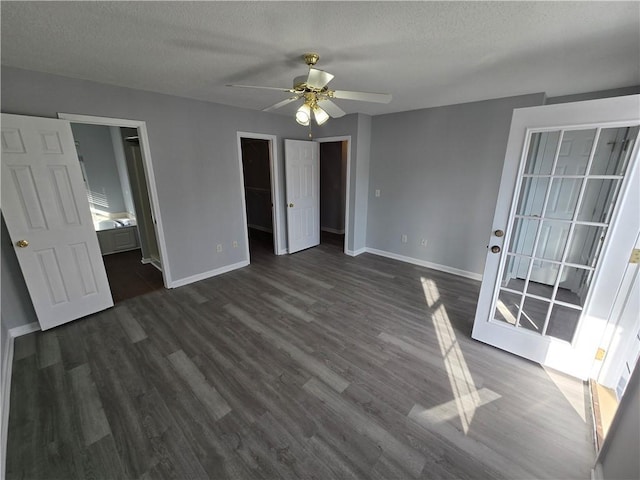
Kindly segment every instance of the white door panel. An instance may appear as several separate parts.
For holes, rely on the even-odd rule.
[[[285,144],[285,165],[287,212],[288,251],[292,253],[318,245],[320,241],[319,164],[319,146],[317,142],[290,140],[286,139]]]
[[[493,248],[488,253],[473,331],[474,338],[580,378],[587,378],[624,270],[624,266],[640,226],[636,208],[640,201],[639,175],[637,167],[640,99],[638,95],[585,102],[519,109],[514,112],[492,231],[505,230],[505,236],[492,234],[490,241]]]
[[[113,306],[113,302],[90,212],[83,180],[70,127],[68,121],[2,114],[2,210],[10,236],[42,329],[47,329]],[[16,244],[23,239],[29,244],[21,248]]]

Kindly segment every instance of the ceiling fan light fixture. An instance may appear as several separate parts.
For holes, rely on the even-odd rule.
[[[317,106],[313,108],[313,110],[316,123],[320,126],[324,124],[330,118],[326,111],[325,111],[321,108]]]
[[[308,126],[310,122],[311,111],[309,105],[306,103],[302,104],[296,113],[296,119],[297,123],[303,126]]]

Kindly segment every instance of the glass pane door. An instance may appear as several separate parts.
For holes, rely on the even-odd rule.
[[[505,243],[506,251],[502,258],[499,288],[493,303],[493,320],[537,335],[553,337],[568,342],[573,341],[589,291],[590,286],[638,132],[636,127],[573,129],[537,132],[530,135],[528,151],[516,194],[515,212],[509,229],[510,237]]]

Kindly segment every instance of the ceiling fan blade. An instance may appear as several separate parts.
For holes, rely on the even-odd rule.
[[[333,118],[339,118],[345,115],[346,113],[332,101],[327,99],[322,99],[317,102],[318,106],[324,110],[328,114]]]
[[[330,95],[334,98],[353,100],[370,102],[383,103],[389,103],[392,98],[392,94],[374,93],[337,90]]]
[[[259,86],[243,85],[233,84],[228,84],[225,86],[232,87],[248,88],[261,89],[274,90],[278,91],[291,93],[295,93],[295,90],[288,88],[277,87]]]
[[[299,99],[301,97],[298,95],[291,97],[281,101],[262,110],[264,112],[266,112],[274,110],[282,107],[290,103]]]
[[[334,75],[324,71],[312,68],[310,68],[308,77],[306,82],[309,87],[312,88],[322,89],[324,87],[334,78]]]

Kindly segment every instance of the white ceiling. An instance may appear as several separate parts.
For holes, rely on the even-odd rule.
[[[229,83],[290,87],[293,77],[306,73],[301,54],[315,50],[321,57],[317,67],[337,76],[329,85],[334,89],[392,93],[393,99],[388,106],[343,100],[336,101],[347,113],[360,112],[372,115],[536,92],[557,96],[640,84],[640,2],[140,2],[1,2],[2,64],[259,110],[286,97],[284,93],[225,87]]]

